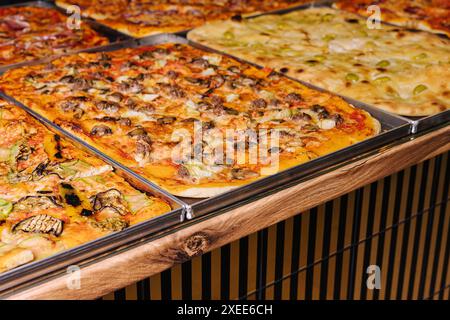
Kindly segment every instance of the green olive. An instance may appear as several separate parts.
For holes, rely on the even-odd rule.
[[[391,78],[386,76],[382,76],[384,77],[380,77],[374,80],[375,83],[377,84],[381,84],[387,82],[391,80]]]
[[[335,39],[335,35],[331,34],[328,34],[324,36],[323,35],[322,40],[323,40],[328,42],[333,40]]]
[[[0,198],[0,220],[3,220],[7,218],[9,214],[13,209],[13,204],[10,202]]]
[[[382,60],[378,62],[376,66],[379,67],[384,68],[389,66],[390,64],[391,63],[387,60]]]
[[[426,53],[422,53],[418,55],[413,58],[418,60],[427,58],[428,56]]]
[[[328,22],[332,20],[334,20],[332,19],[336,16],[333,14],[328,13],[322,16],[321,17],[321,21],[324,22]]]
[[[358,75],[353,73],[350,73],[346,75],[346,80],[350,81],[355,82],[359,80],[359,76]]]
[[[428,87],[422,84],[421,84],[417,86],[416,86],[413,91],[413,94],[416,95],[417,95],[428,89]]]
[[[223,37],[228,40],[231,40],[235,38],[233,37],[235,37],[233,32],[231,30],[227,30],[229,31],[224,32]]]

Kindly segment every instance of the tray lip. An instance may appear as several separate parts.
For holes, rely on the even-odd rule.
[[[411,133],[417,133],[444,124],[450,120],[450,108],[432,115],[413,117],[396,114],[390,111],[382,110],[386,113],[402,118],[411,124]],[[333,6],[338,0],[317,0],[310,3],[273,11],[269,12],[265,12],[255,15],[243,17],[245,19],[252,19],[263,16],[270,15],[281,15],[296,11],[305,10],[311,8],[317,8],[324,7],[332,9],[338,12],[348,12]],[[210,48],[219,52],[223,52],[203,44],[201,44],[189,39],[189,32],[196,28],[191,28],[185,35],[189,42],[196,43],[206,48]],[[311,83],[285,75],[283,75],[293,80],[299,81],[306,85],[308,84],[316,88],[322,88]],[[411,30],[411,28],[404,27],[383,21],[380,22],[385,25],[402,28],[406,30]],[[241,61],[242,61],[258,66],[255,63],[239,58],[228,53],[223,53]],[[430,36],[440,36],[440,35],[426,30],[416,29],[427,34]],[[328,92],[348,99],[355,100],[349,97],[345,97],[331,91],[325,90]],[[362,18],[367,18],[359,14],[352,13]],[[373,108],[383,110],[375,106],[374,105]]]
[[[107,163],[117,170],[123,172],[125,176],[132,179],[136,179],[157,196],[164,199],[170,204],[171,210],[160,215],[138,223],[127,228],[121,231],[115,232],[109,234],[74,247],[54,254],[46,258],[23,265],[0,274],[0,296],[4,290],[10,290],[12,286],[20,285],[24,282],[47,274],[55,271],[54,269],[67,267],[68,260],[75,261],[80,261],[92,258],[93,254],[104,253],[130,242],[137,241],[146,236],[152,235],[182,223],[186,214],[185,204],[163,190],[159,190],[149,183],[133,172],[132,174],[126,170],[112,163]],[[77,148],[81,148],[90,153],[98,157],[103,158],[103,156],[92,150],[86,145],[80,143],[69,136],[65,136],[65,132],[49,121],[13,98],[0,91],[0,97],[14,104],[18,107],[23,109],[39,122],[75,144]],[[24,280],[24,273],[26,276]]]
[[[92,19],[89,19],[81,16],[81,20],[99,34],[105,37],[110,41],[110,37],[115,37],[114,41],[107,44],[91,47],[72,50],[64,53],[49,56],[5,65],[0,65],[0,74],[8,70],[41,63],[55,59],[64,56],[81,52],[90,49],[98,49],[110,45],[128,41],[133,39],[133,38],[98,22]],[[0,5],[0,9],[4,8],[29,7],[34,7],[52,9],[57,11],[66,16],[68,15],[62,8],[58,7],[52,2],[41,0],[34,1],[30,1],[12,4]]]

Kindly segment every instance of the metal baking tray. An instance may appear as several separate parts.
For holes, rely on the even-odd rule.
[[[6,290],[50,273],[73,264],[99,255],[105,253],[134,241],[138,241],[144,237],[153,236],[162,231],[166,230],[179,224],[184,220],[185,214],[185,204],[178,199],[160,189],[129,170],[111,161],[108,157],[93,151],[91,147],[86,144],[75,139],[43,117],[12,99],[0,93],[1,97],[23,108],[35,118],[53,132],[58,134],[72,142],[76,147],[81,149],[90,154],[101,158],[113,167],[115,173],[122,177],[137,189],[143,192],[160,197],[170,204],[172,210],[166,213],[148,220],[139,223],[119,232],[115,232],[41,260],[36,261],[0,274],[0,295]]]
[[[101,24],[91,19],[86,19],[82,17],[82,22],[86,24],[99,33],[99,34],[108,38],[111,44],[129,39],[131,39],[131,37]],[[8,5],[1,5],[0,8],[13,7],[23,7],[27,6],[45,8],[53,9],[58,11],[67,16],[65,10],[58,7],[51,3],[44,1],[30,1],[26,2]],[[3,72],[9,69],[24,66],[36,61],[43,61],[47,60],[51,58],[53,59],[59,56],[83,51],[89,48],[85,48],[83,49],[78,49],[62,54],[58,55],[54,55],[50,57],[46,57],[12,64],[0,66],[0,72]]]
[[[385,110],[385,114],[389,114],[403,119],[411,124],[411,133],[417,133],[446,123],[450,121],[450,109],[433,115],[419,117],[415,117],[401,116]],[[274,14],[286,14],[290,12],[307,9],[313,7],[328,7],[338,11],[342,11],[332,6],[336,0],[323,0],[292,7],[269,12],[266,12],[251,16],[245,17],[245,19],[251,19],[262,16]],[[214,50],[216,51],[242,61],[255,65],[254,63],[225,52]],[[401,26],[395,25],[381,20],[382,24],[393,26],[400,28],[402,28]],[[421,32],[425,32],[429,34],[430,37],[441,36],[427,31],[421,30]],[[290,77],[288,78],[301,82],[304,84],[310,84],[301,80]],[[321,88],[310,83],[311,87],[321,90]],[[354,99],[340,95],[345,99],[355,101]],[[201,44],[197,44],[204,48],[210,48]],[[195,43],[191,39],[189,43]],[[375,106],[373,106],[374,109],[379,109]],[[338,95],[338,93],[331,92]]]
[[[350,99],[345,99],[349,102],[368,111],[380,121],[383,131],[380,135],[338,151],[281,172],[272,176],[266,177],[250,184],[208,199],[197,199],[177,198],[184,204],[186,218],[189,219],[210,213],[249,198],[254,197],[263,192],[267,192],[282,187],[287,187],[288,183],[302,179],[311,178],[321,170],[328,168],[341,162],[352,158],[362,153],[382,146],[390,142],[394,141],[411,133],[411,124],[400,117],[389,114],[381,110]],[[162,34],[136,40],[131,40],[98,48],[89,49],[88,51],[108,51],[120,49],[126,47],[134,47],[159,44],[171,42],[188,44],[199,49],[211,52],[223,54],[223,53],[189,41],[187,39],[171,34]],[[83,144],[108,162],[113,164],[132,174],[131,170],[105,155],[97,149],[93,148],[78,138],[62,129],[58,128],[65,135],[78,142]],[[18,103],[24,108],[34,115],[40,117],[37,113],[23,105]],[[144,178],[139,178],[147,183],[157,187]],[[12,98],[8,96],[8,100],[19,103]],[[43,118],[42,121],[49,123],[49,121]]]

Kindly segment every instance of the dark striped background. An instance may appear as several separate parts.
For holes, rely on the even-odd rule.
[[[133,285],[104,297],[106,299],[311,299],[450,299],[450,282],[449,259],[450,253],[449,152],[383,179],[270,227]],[[366,286],[367,275],[366,270],[369,265],[378,265],[381,270],[381,290],[369,290]]]

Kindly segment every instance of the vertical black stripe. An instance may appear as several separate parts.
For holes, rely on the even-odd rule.
[[[449,222],[447,233],[447,237],[446,248],[444,256],[443,271],[441,276],[440,287],[440,288],[444,288],[446,285],[446,281],[449,267],[450,253],[450,224]],[[439,299],[443,299],[444,290],[439,295]]]
[[[151,299],[150,294],[150,279],[148,278],[141,281],[137,282],[137,299],[140,300],[146,300],[146,301]]]
[[[172,300],[172,296],[171,269],[170,269],[163,271],[161,274],[161,296],[162,300]]]
[[[299,214],[294,217],[293,224],[293,232],[291,260],[291,274],[292,274],[290,282],[290,300],[297,300],[298,292],[298,275],[297,271],[299,268],[300,245],[301,233],[301,214]]]
[[[396,249],[397,243],[398,225],[400,213],[400,209],[402,201],[402,190],[404,175],[404,171],[400,171],[397,175],[397,183],[395,195],[394,208],[393,219],[392,223],[394,226],[391,233],[391,242],[389,251],[388,264],[387,278],[385,292],[385,299],[389,300],[391,296],[392,284],[392,278],[394,270],[395,258]]]
[[[114,300],[118,301],[122,301],[126,300],[126,289],[124,288],[122,289],[120,289],[114,292]]]
[[[221,299],[225,300],[229,300],[230,296],[230,254],[231,246],[232,245],[228,244],[220,248],[221,252]]]
[[[249,241],[249,237],[245,237],[239,240],[239,297],[245,297],[247,293],[248,289],[248,261],[249,257],[248,255]]]
[[[360,230],[360,218],[362,209],[363,197],[363,189],[361,188],[355,191],[355,201],[353,225],[352,236],[352,247],[350,253],[350,268],[349,273],[348,284],[347,299],[353,299],[354,295],[354,288],[356,273],[357,253],[358,247],[356,244],[358,241]]]
[[[185,300],[192,300],[192,261],[190,260],[182,264],[181,269],[182,267],[182,299]]]
[[[399,274],[397,288],[397,294],[396,299],[400,300],[402,297],[404,282],[404,277],[406,265],[407,251],[409,243],[408,244],[410,229],[411,222],[409,219],[404,226],[401,250],[401,258],[399,270]],[[412,208],[413,200],[415,196],[414,191],[415,182],[417,173],[417,165],[411,167],[409,180],[407,201],[406,206],[405,218],[408,219],[412,214]]]
[[[265,300],[265,292],[264,288],[266,283],[266,274],[267,252],[267,246],[268,230],[264,229],[259,231],[257,235],[258,254],[257,255],[257,271],[256,275],[257,279],[257,300]]]
[[[385,243],[385,232],[387,220],[388,208],[390,204],[389,197],[390,197],[391,181],[391,176],[389,176],[384,179],[384,183],[382,203],[380,223],[379,230],[380,233],[378,237],[377,251],[376,258],[376,262],[377,266],[381,269]],[[373,295],[374,300],[378,300],[380,291],[376,288]]]
[[[276,249],[275,266],[275,280],[276,282],[274,288],[274,300],[280,300],[282,296],[282,289],[283,281],[279,281],[283,276],[284,249],[285,233],[285,221],[283,221],[277,224]]]
[[[426,280],[428,260],[430,252],[431,240],[435,214],[435,206],[437,198],[437,189],[439,185],[439,176],[440,172],[441,158],[437,157],[435,160],[435,164],[433,176],[432,181],[432,186],[431,190],[428,217],[428,221],[426,231],[424,247],[423,255],[422,260],[423,260],[422,264],[420,280],[419,285],[418,298],[423,300]]]
[[[436,247],[431,276],[431,281],[429,293],[430,297],[435,291],[435,285],[437,277],[437,273],[439,265],[441,246],[444,243],[445,246],[443,231],[446,214],[447,204],[447,199],[449,191],[450,181],[450,162],[447,157],[447,164],[445,173],[445,177],[444,188],[441,201],[443,203],[440,207],[440,216],[438,226],[438,231],[436,237]]]
[[[450,258],[450,223],[448,224],[447,233],[447,241],[445,242],[447,246],[445,249],[443,270],[441,277],[441,280],[440,289],[445,287],[446,286],[447,276],[449,269],[448,265]],[[447,157],[447,167],[446,172],[447,172],[446,176],[447,190],[446,196],[448,197],[448,187],[449,181],[448,176],[450,160]],[[443,300],[445,290],[442,290],[439,294],[439,299]],[[445,212],[447,208],[448,202],[446,202],[441,206],[445,207],[444,212]],[[448,152],[446,156],[450,156],[450,152]]]
[[[212,297],[211,290],[211,252],[208,252],[202,255],[202,299],[205,300],[211,300],[211,295]]]
[[[316,228],[317,228],[317,215],[318,213],[317,206],[309,211],[310,215],[308,233],[308,241],[307,264],[306,275],[305,296],[305,300],[311,300],[312,298],[313,283],[314,277],[314,268],[313,266],[315,254]]]
[[[340,202],[339,225],[338,233],[337,250],[338,252],[336,256],[335,275],[334,287],[333,292],[333,299],[340,299],[341,282],[342,272],[343,253],[345,237],[346,221],[347,217],[348,195],[341,196]]]
[[[320,299],[324,301],[327,297],[328,281],[328,269],[330,249],[331,232],[332,228],[333,210],[333,201],[330,201],[325,204],[325,217],[323,238],[322,249],[322,259],[324,259],[321,266],[320,285]]]
[[[415,232],[414,236],[413,249],[413,254],[411,264],[409,281],[408,292],[408,300],[411,300],[413,295],[414,287],[415,280],[417,276],[416,273],[420,238],[422,226],[423,214],[425,195],[427,183],[428,174],[429,166],[429,159],[423,163],[423,167],[419,195],[418,211],[418,215],[416,218]]]
[[[377,194],[378,182],[376,181],[370,185],[370,195],[367,221],[365,237],[366,241],[364,243],[364,250],[363,267],[365,270],[370,263],[372,241],[371,237],[373,233],[373,229],[375,218],[375,209],[377,201]],[[367,286],[361,285],[360,292],[360,300],[366,300],[367,296]],[[365,283],[366,273],[362,271],[361,283]]]

